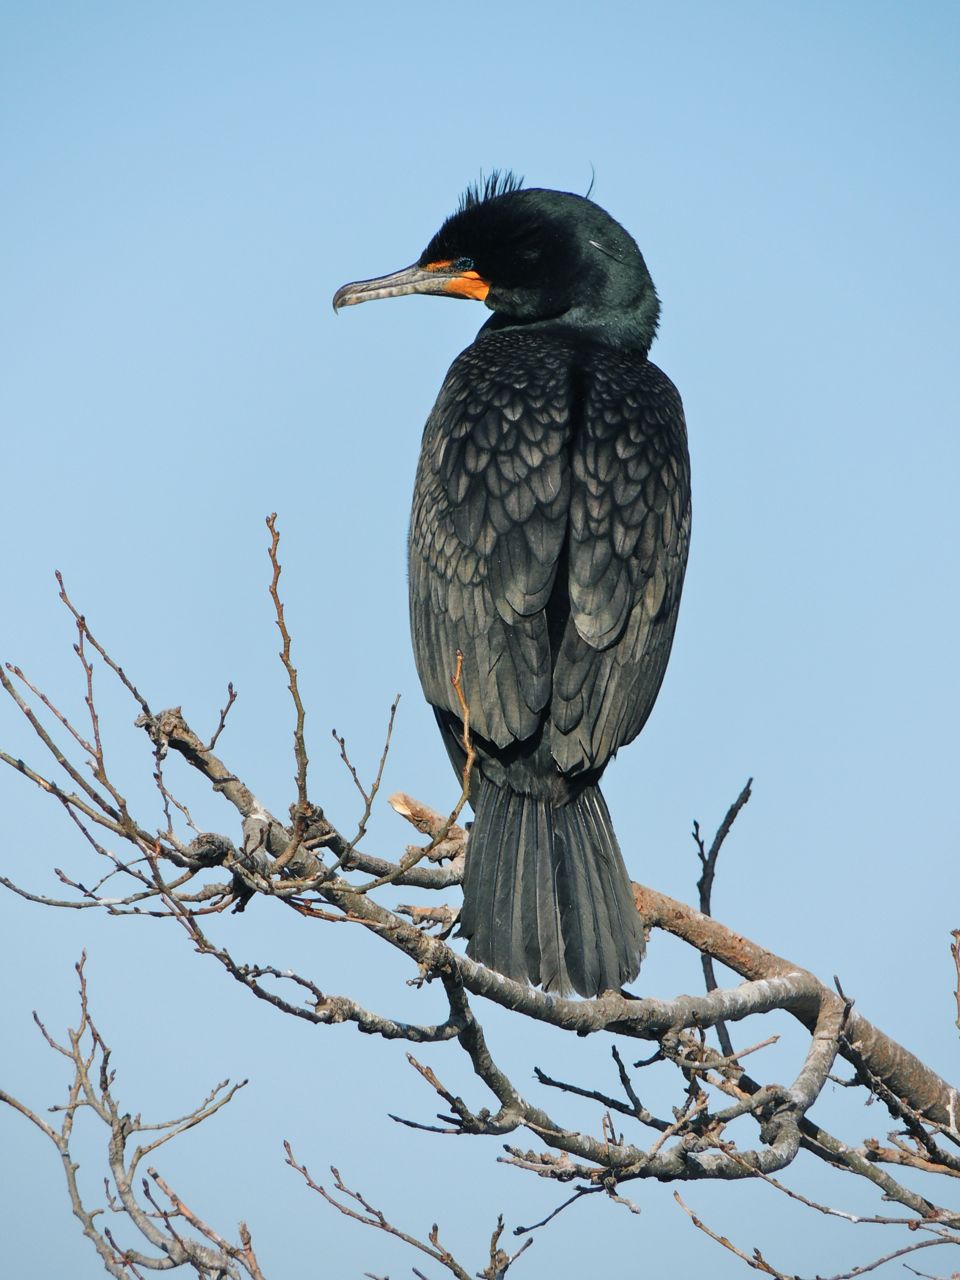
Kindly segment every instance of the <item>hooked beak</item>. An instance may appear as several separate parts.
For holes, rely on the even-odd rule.
[[[476,271],[455,270],[453,263],[444,261],[421,266],[416,264],[383,277],[349,283],[338,289],[333,298],[334,310],[372,300],[400,296],[413,293],[432,294],[482,300],[486,298],[490,286]]]

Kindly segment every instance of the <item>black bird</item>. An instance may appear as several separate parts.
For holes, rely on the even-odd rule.
[[[409,539],[409,594],[413,646],[420,679],[458,774],[465,768],[460,707],[452,682],[459,649],[477,759],[470,790],[475,816],[468,843],[461,928],[469,955],[503,974],[555,991],[593,996],[637,977],[644,933],[598,779],[612,756],[640,732],[658,695],[673,638],[687,553],[690,517],[689,468],[682,403],[673,383],[647,358],[660,313],[656,290],[634,239],[596,203],[571,193],[523,188],[512,175],[496,175],[468,191],[413,266],[389,276],[347,284],[335,294],[334,307],[418,292],[481,300],[495,313],[450,368],[426,425],[415,488]]]

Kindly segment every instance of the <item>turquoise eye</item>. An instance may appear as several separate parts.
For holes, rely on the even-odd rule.
[[[474,260],[468,257],[460,257],[455,260],[453,264],[454,269],[458,271],[468,271],[474,269]]]

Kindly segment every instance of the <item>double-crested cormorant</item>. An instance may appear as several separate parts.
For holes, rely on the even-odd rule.
[[[468,843],[461,928],[471,956],[505,975],[556,991],[593,996],[637,977],[644,935],[598,779],[614,753],[641,731],[659,692],[673,638],[685,566],[690,521],[689,468],[682,404],[673,383],[648,359],[660,305],[643,258],[633,238],[598,205],[574,194],[522,187],[511,175],[498,175],[468,191],[413,266],[391,275],[344,285],[334,297],[334,307],[416,292],[482,300],[493,312],[473,343],[453,362],[426,425],[415,487],[409,541],[409,592],[413,646],[420,679],[458,773],[464,766],[460,705],[452,683],[459,649],[477,759],[470,793],[475,816]]]

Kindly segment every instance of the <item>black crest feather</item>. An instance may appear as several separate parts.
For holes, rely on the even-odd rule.
[[[485,177],[481,174],[479,181],[468,186],[461,196],[458,207],[459,213],[495,198],[522,189],[524,178],[515,174],[510,170],[494,170]]]

